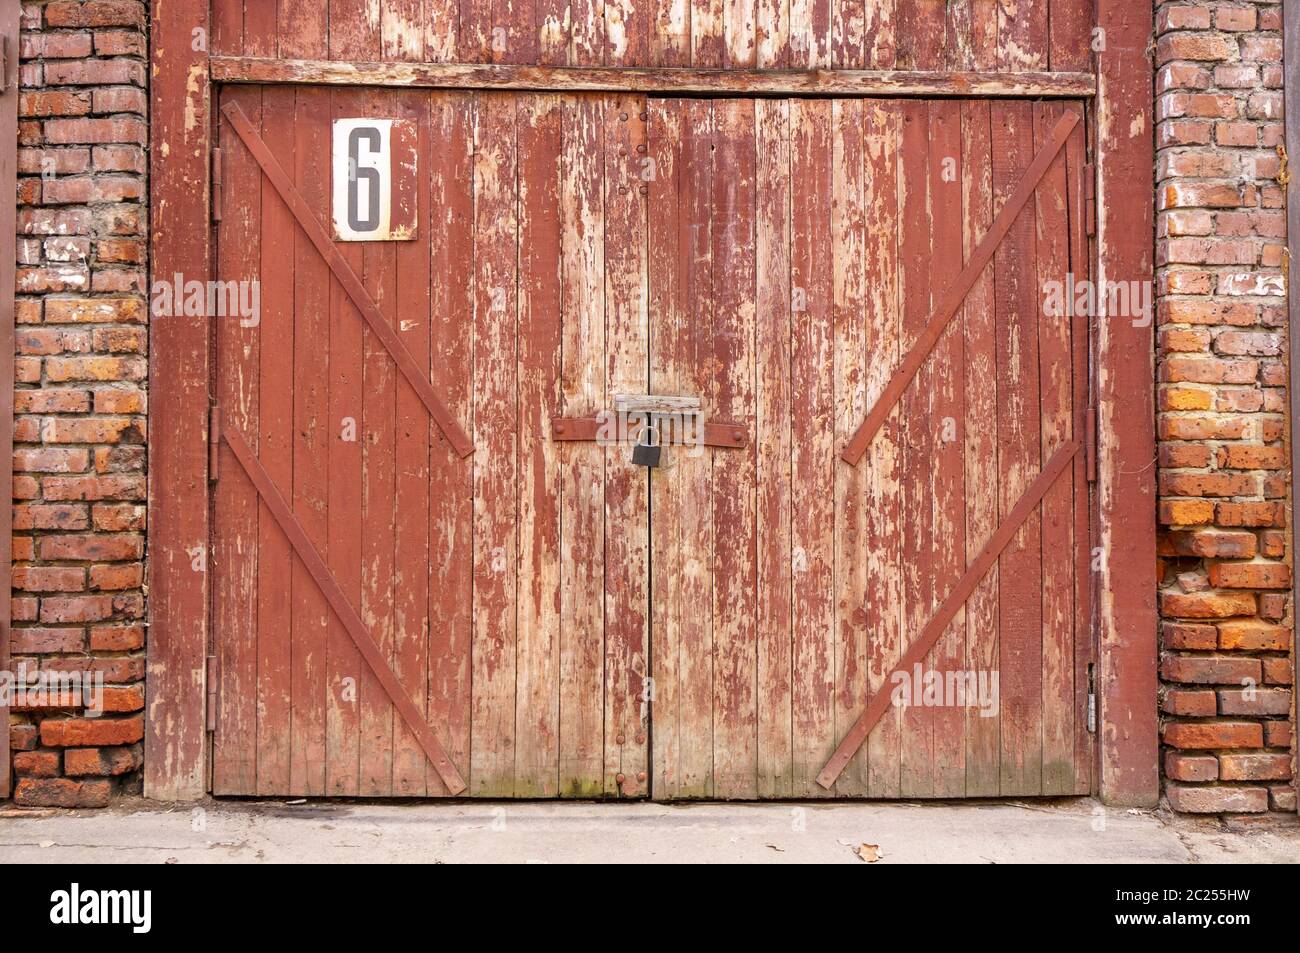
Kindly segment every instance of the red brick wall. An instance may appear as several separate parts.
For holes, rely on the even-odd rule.
[[[103,716],[87,719],[80,708],[25,707],[12,712],[10,731],[19,804],[101,805],[117,790],[138,788],[143,718],[145,427],[146,397],[146,177],[147,55],[145,3],[135,0],[23,3],[21,54],[16,368],[13,660],[46,670],[103,673]],[[37,705],[67,703],[67,698],[36,700]]]
[[[1291,563],[1287,528],[1286,312],[1282,274],[1286,244],[1283,175],[1281,4],[1274,2],[1198,2],[1157,2],[1157,252],[1159,304],[1157,410],[1160,497],[1162,734],[1166,797],[1175,810],[1208,813],[1295,810],[1293,775]]]

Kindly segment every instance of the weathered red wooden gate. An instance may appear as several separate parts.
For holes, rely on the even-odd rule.
[[[213,614],[219,676],[212,790],[219,794],[440,795],[730,797],[1027,795],[1088,791],[1088,483],[1082,447],[1087,401],[1087,320],[1045,311],[1043,288],[1087,275],[1081,107],[1031,102],[699,99],[248,86],[222,93],[219,278],[261,281],[261,322],[218,324]],[[335,245],[327,235],[331,120],[363,116],[413,119],[420,135],[414,241]],[[630,463],[628,446],[596,442],[591,420],[623,394],[698,396],[714,429],[702,453],[671,445],[654,474]],[[890,702],[915,661],[953,685],[998,676],[998,699]]]

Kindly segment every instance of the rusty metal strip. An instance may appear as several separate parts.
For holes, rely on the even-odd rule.
[[[607,425],[607,421],[597,417],[586,417],[582,418],[552,418],[552,437],[558,441],[594,441],[598,439],[601,429]],[[746,447],[748,440],[744,426],[730,422],[704,424],[703,445],[707,446],[732,449]]]
[[[342,286],[365,321],[386,349],[458,455],[464,457],[473,452],[475,445],[434,391],[428,379],[373,300],[356,274],[338,250],[286,173],[267,147],[237,103],[229,102],[220,111],[231,124]]]
[[[465,791],[466,784],[421,713],[410,699],[397,677],[384,659],[381,652],[303,527],[265,469],[239,432],[226,426],[221,435],[233,452],[301,561],[314,580],[404,721],[414,734],[422,749],[452,795]]]
[[[1082,442],[1076,439],[1057,450],[950,592],[921,633],[882,681],[881,686],[817,777],[817,783],[826,790],[831,787],[891,704],[892,696],[889,686],[897,673],[909,671],[926,657],[958,612],[1059,476],[1082,448]]]
[[[1078,114],[1072,111],[1066,113],[1056,124],[1046,142],[1005,204],[968,263],[941,300],[923,331],[897,368],[880,396],[841,454],[841,458],[850,465],[856,465],[940,338],[1052,164],[1079,120]]]

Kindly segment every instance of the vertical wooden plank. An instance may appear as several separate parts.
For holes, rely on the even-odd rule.
[[[834,0],[832,8],[832,62],[836,69],[863,69],[867,58],[866,36],[868,0]]]
[[[834,403],[834,446],[844,446],[867,412],[866,391],[867,345],[865,247],[867,238],[864,103],[860,100],[832,100],[832,208],[831,237],[833,284],[832,316],[834,339],[832,391]],[[867,468],[838,465],[834,469],[834,559],[835,662],[834,666],[836,739],[844,735],[868,701],[869,620],[864,604],[868,596],[867,516],[864,496]],[[841,796],[864,797],[868,788],[868,749],[862,746],[840,776],[834,790]]]
[[[438,15],[433,11],[426,11],[423,0],[380,0],[380,30],[382,59],[413,62],[419,62],[425,60],[426,19]],[[441,24],[431,25],[442,30]]]
[[[279,55],[282,58],[295,59],[327,58],[330,49],[329,26],[329,0],[285,0],[279,6],[278,31]]]
[[[457,53],[460,13],[460,0],[423,0],[423,14],[424,34],[423,45],[425,62],[451,62],[456,60]],[[431,779],[435,772],[430,772]]]
[[[329,537],[327,563],[351,604],[361,610],[364,600],[362,581],[364,569],[364,461],[372,436],[366,413],[365,349],[368,332],[348,293],[333,279],[329,287],[329,361],[327,433],[328,447]],[[382,689],[338,617],[330,613],[327,648],[326,747],[327,751],[326,788],[331,795],[356,796],[362,792],[362,708],[382,699]],[[355,89],[331,89],[331,119],[355,118],[366,114]],[[340,253],[357,274],[364,274],[363,244],[339,243]]]
[[[257,695],[258,517],[258,494],[227,447],[221,448],[219,466],[230,477],[215,484],[213,516],[213,625],[221,692],[213,760],[212,793],[245,794],[256,792]],[[231,190],[223,211],[217,246],[217,274],[220,281],[253,282],[260,280],[261,169],[246,148],[227,137],[228,147],[222,152],[223,178]],[[217,372],[214,396],[222,412],[222,423],[254,436],[258,432],[260,340],[257,328],[242,326],[239,316],[214,318]],[[230,89],[225,95],[241,106],[254,125],[261,121],[261,89],[255,86]]]
[[[568,64],[571,39],[570,0],[536,0],[538,39],[538,65],[561,66]]]
[[[791,466],[794,497],[801,501],[799,517],[792,522],[793,690],[793,785],[795,797],[824,797],[829,795],[814,779],[835,747],[833,559],[835,439],[833,380],[827,369],[833,366],[831,208],[833,199],[832,170],[832,108],[830,100],[791,100],[792,251],[792,396]]]
[[[327,16],[329,57],[333,59],[373,62],[383,58],[384,49],[381,28],[381,16],[383,8],[383,0],[328,0],[328,12]]]
[[[648,721],[642,721],[644,680],[648,673],[649,471],[631,463],[627,445],[605,447],[605,551],[604,612],[605,622],[604,789],[607,794],[634,797],[647,793]],[[606,322],[605,395],[646,392],[648,367],[646,200],[641,191],[642,150],[646,147],[644,97],[636,94],[603,97],[605,317]]]
[[[1045,495],[1041,504],[1042,596],[1042,793],[1050,795],[1073,794],[1075,775],[1073,622],[1076,614],[1074,596],[1073,472],[1060,478]],[[1038,301],[1037,315],[1040,393],[1040,444],[1044,460],[1072,438],[1072,408],[1073,373],[1068,312],[1046,307],[1053,284],[1064,293],[1055,300],[1059,306],[1065,294],[1073,296],[1073,281],[1070,277],[1067,160],[1063,149],[1036,190],[1034,202]],[[1063,113],[1061,105],[1039,103],[1033,110],[1034,151],[1042,148],[1044,138]]]
[[[689,102],[681,99],[651,99],[648,104],[648,154],[654,174],[648,184],[648,255],[650,375],[648,385],[651,393],[686,393],[686,369],[678,358],[691,304],[687,294],[688,261],[682,223],[686,210],[683,173],[685,125]],[[685,481],[690,454],[672,450],[671,464],[651,479],[652,511],[656,531],[650,535],[652,575],[651,629],[652,701],[652,790],[656,798],[671,798],[679,795],[682,727],[680,704],[682,689],[679,667],[684,616],[681,601],[684,575]]]
[[[714,528],[711,516],[712,456],[706,451],[679,455],[676,464],[681,488],[680,573],[675,582],[679,630],[677,667],[678,755],[675,795],[679,797],[709,797],[714,793],[713,692],[715,655],[712,605]],[[714,350],[715,244],[713,239],[715,192],[713,160],[715,144],[714,114],[708,101],[689,100],[683,119],[682,156],[678,177],[681,210],[677,242],[685,284],[683,294],[685,320],[681,326],[674,358],[683,393],[699,395],[705,407],[713,407],[716,390],[712,362]]]
[[[362,455],[361,486],[361,599],[358,611],[385,659],[392,664],[395,641],[393,589],[395,567],[393,544],[398,513],[395,508],[396,478],[395,444],[397,371],[391,357],[372,330],[365,326],[362,339],[361,410]],[[388,796],[392,791],[394,713],[391,700],[368,667],[360,681],[360,754],[359,785],[361,795]],[[369,294],[389,324],[394,324],[396,292],[393,243],[361,243],[362,279]],[[378,90],[355,90],[355,115],[391,116],[392,93]]]
[[[480,99],[475,135],[475,297],[474,378],[474,607],[473,612],[471,789],[475,795],[502,796],[513,794],[516,630],[516,539],[517,207],[515,116],[514,97],[510,94],[484,94]]]
[[[864,263],[867,288],[864,348],[869,356],[864,370],[865,404],[871,407],[880,397],[900,358],[901,308],[898,261],[900,160],[902,119],[900,103],[869,101],[864,106],[866,209]],[[860,542],[867,552],[865,589],[861,597],[868,642],[867,687],[871,696],[894,688],[886,680],[902,650],[902,545],[899,534],[900,498],[900,410],[896,409],[876,436],[857,470],[865,470],[863,512],[867,529]],[[901,709],[892,705],[867,740],[868,794],[874,797],[898,797],[901,763]]]
[[[948,0],[944,49],[944,62],[947,68],[953,70],[974,70],[975,55],[974,46],[974,32],[976,28],[973,19],[976,0]]]
[[[603,62],[605,43],[604,21],[602,13],[601,0],[569,0],[570,41],[569,50],[569,66],[597,66]]]
[[[518,490],[519,538],[515,796],[555,797],[559,790],[559,695],[561,551],[559,445],[550,439],[550,419],[561,411],[561,221],[559,211],[564,104],[559,96],[520,97],[518,105],[520,303],[519,308],[519,486]]]
[[[725,0],[691,0],[691,14],[690,18],[692,53],[691,65],[697,68],[723,68],[725,61]]]
[[[758,41],[757,0],[723,0],[724,65],[730,69],[751,69],[757,66]]]
[[[492,61],[493,51],[493,0],[460,0],[455,61],[474,63],[487,63]]]
[[[211,27],[210,48],[213,54],[222,55],[241,55],[244,51],[243,8],[245,0],[211,0],[210,7]]]
[[[259,0],[243,0],[243,51],[245,56],[259,56],[271,58],[276,56],[278,34],[277,19],[278,10],[276,3]]]
[[[790,470],[791,444],[791,336],[790,233],[792,184],[790,178],[790,103],[778,100],[759,100],[756,104],[756,228],[757,318],[755,354],[755,406],[754,441],[757,448],[756,546],[757,550],[756,646],[757,682],[757,797],[784,798],[792,796],[791,543],[790,535],[794,504]]]
[[[1002,0],[971,0],[972,7],[971,48],[973,68],[978,70],[995,71],[1001,68],[998,43],[999,33],[999,6]]]
[[[790,0],[757,0],[757,23],[756,64],[759,69],[786,69],[790,62]]]
[[[1074,588],[1074,674],[1075,794],[1092,793],[1095,768],[1092,739],[1086,716],[1089,704],[1091,666],[1094,661],[1093,626],[1094,605],[1091,536],[1091,489],[1088,479],[1086,454],[1079,454],[1074,461],[1073,478]],[[1092,276],[1084,180],[1088,169],[1086,151],[1086,123],[1081,120],[1066,145],[1069,198],[1070,257],[1071,273],[1081,280]],[[1091,405],[1090,372],[1090,315],[1076,312],[1071,319],[1072,400],[1073,434],[1086,436]],[[1072,103],[1065,106],[1084,117],[1082,105]]]
[[[558,449],[562,463],[562,546],[560,680],[560,793],[566,796],[592,796],[603,792],[603,705],[604,451],[599,445],[567,442]],[[603,169],[602,101],[596,96],[580,96],[565,99],[562,193],[562,383],[565,416],[590,416],[605,409],[604,229],[601,184]]]
[[[150,397],[155,407],[168,407],[165,424],[157,414],[150,417],[149,442],[153,472],[169,474],[167,481],[151,481],[149,491],[149,568],[150,620],[155,632],[170,632],[172,638],[149,640],[147,665],[144,785],[147,796],[169,801],[201,798],[206,790],[205,673],[208,632],[208,580],[193,571],[191,549],[209,546],[207,463],[209,360],[208,321],[203,316],[176,316],[150,329]],[[177,8],[151,10],[152,89],[159,94],[150,123],[150,228],[152,260],[157,274],[183,274],[187,280],[206,281],[210,275],[209,244],[210,105],[205,53],[192,49],[192,29],[208,29],[208,11],[204,4],[190,3]],[[17,10],[6,7],[5,28],[13,30],[11,49],[17,49]]]
[[[825,69],[832,65],[832,39],[833,31],[831,6],[832,0],[790,0],[790,67],[800,69]]]
[[[1159,796],[1159,749],[1157,709],[1149,702],[1158,689],[1155,560],[1134,561],[1131,554],[1152,552],[1156,537],[1155,479],[1150,464],[1155,455],[1152,322],[1112,317],[1103,306],[1096,325],[1097,402],[1098,454],[1098,538],[1103,564],[1098,580],[1098,727],[1100,796],[1112,805],[1155,806]],[[1152,281],[1154,249],[1148,231],[1131,225],[1152,220],[1154,197],[1149,175],[1154,160],[1153,77],[1147,51],[1153,25],[1153,8],[1120,0],[1097,0],[1098,22],[1108,41],[1098,58],[1099,96],[1097,107],[1097,285],[1105,288],[1109,281]]]
[[[429,167],[430,201],[422,219],[429,228],[431,344],[430,381],[459,421],[472,426],[472,363],[474,332],[474,242],[467,240],[474,226],[473,131],[477,97],[468,92],[434,92],[428,98],[433,140],[444,145],[420,156]],[[451,449],[440,429],[431,420],[430,475],[429,675],[429,723],[441,733],[449,757],[463,774],[468,772],[471,734],[470,662],[472,641],[473,535],[473,460],[461,460]],[[449,793],[435,771],[426,772],[428,793],[445,796]]]
[[[1050,69],[1056,71],[1089,71],[1092,67],[1092,33],[1095,23],[1094,5],[1076,0],[1049,0],[1050,5],[1049,36],[1050,51],[1049,60]]]
[[[756,581],[755,495],[756,465],[753,439],[742,449],[713,451],[712,475],[714,680],[714,797],[753,798],[757,794],[756,645],[755,588]],[[713,243],[715,309],[712,364],[718,382],[711,406],[718,417],[740,423],[747,433],[754,433],[755,238],[755,161],[754,100],[716,100],[715,104]]]
[[[273,188],[261,188],[261,320],[258,330],[260,341],[258,458],[278,487],[293,486],[294,413],[293,375],[285,370],[294,353],[295,321],[294,301],[296,256],[285,266],[289,248],[293,250],[299,228],[287,206]],[[257,795],[281,795],[289,793],[292,707],[291,641],[293,605],[291,597],[294,559],[289,542],[263,503],[259,508],[257,631]],[[261,109],[261,135],[271,152],[285,169],[295,168],[296,93],[292,87],[264,88]],[[231,151],[245,148],[232,133],[225,135]]]
[[[292,498],[293,509],[319,551],[328,549],[328,459],[331,424],[328,414],[329,351],[321,343],[328,341],[330,273],[323,259],[300,228],[294,234],[295,278],[294,301],[293,408],[294,430]],[[292,745],[290,768],[290,793],[301,795],[325,794],[326,742],[326,649],[331,613],[321,592],[301,562],[294,560],[291,582],[293,609],[291,645]],[[331,98],[317,89],[300,88],[296,95],[294,181],[306,202],[320,221],[328,218],[329,177],[320,175],[319,156],[330,154]]]
[[[952,320],[932,352],[931,429],[935,454],[930,481],[932,602],[928,615],[932,615],[966,569],[965,526],[965,468],[963,435],[965,376],[963,334],[960,319]],[[931,304],[936,305],[944,287],[959,274],[963,248],[963,201],[961,113],[959,101],[949,100],[931,103],[929,140],[932,243],[934,263]],[[965,793],[964,706],[975,702],[966,695],[965,646],[965,608],[958,612],[930,653],[929,667],[943,679],[944,693],[941,704],[932,711],[935,797],[958,797]]]
[[[538,9],[535,0],[493,0],[493,62],[521,64],[533,64],[537,62],[540,49],[539,24],[537,20]]]
[[[997,409],[998,402],[995,316],[995,271],[987,267],[967,295],[962,314],[964,358],[966,368],[964,425],[966,486],[965,563],[971,564],[998,526],[999,447]],[[990,105],[987,101],[963,102],[963,259],[968,261],[992,223],[994,212]],[[998,569],[996,564],[975,588],[966,604],[966,670],[999,674],[1000,665],[998,637]],[[1000,713],[996,707],[987,712],[968,708],[966,714],[966,793],[970,796],[995,796],[1000,788]]]
[[[864,17],[864,67],[871,70],[893,69],[897,65],[896,10],[897,0],[865,0]]]
[[[999,69],[1005,71],[1042,70],[1047,68],[1049,47],[1048,30],[1048,0],[999,0],[998,17],[998,37]]]
[[[904,648],[917,638],[931,615],[934,599],[935,574],[932,564],[931,472],[937,455],[936,421],[932,415],[931,398],[937,380],[933,361],[926,361],[902,398],[902,482],[900,490],[900,535],[903,540]],[[900,348],[906,354],[929,318],[932,289],[933,250],[928,139],[930,103],[913,101],[904,104],[901,153],[899,281],[902,298]],[[900,794],[909,797],[925,797],[933,795],[933,709],[926,707],[916,689],[926,673],[933,670],[929,657],[908,675],[910,688],[902,707],[902,732]]]
[[[1041,517],[1038,511],[1030,516],[999,559],[999,587],[1001,727],[1001,794],[1026,795],[1041,792],[1042,718]],[[1040,433],[1037,332],[1032,316],[1038,313],[1033,215],[1028,208],[1020,214],[993,259],[996,272],[997,364],[1000,465],[999,520],[1015,505],[1039,471]],[[996,103],[993,108],[994,187],[1000,205],[1023,176],[1033,154],[1032,104],[1025,103]]]
[[[648,66],[651,62],[652,18],[656,9],[655,0],[605,0],[603,8],[604,16],[605,50],[604,61],[607,66]]]
[[[395,571],[393,581],[394,619],[393,671],[418,710],[428,715],[429,628],[430,528],[430,417],[421,400],[404,379],[398,379],[396,397],[396,486],[393,546]],[[414,240],[393,243],[395,297],[393,301],[393,322],[411,354],[421,367],[428,367],[430,356],[430,285],[429,228],[419,226]],[[390,105],[392,116],[413,123],[409,150],[394,144],[394,155],[414,155],[416,166],[411,175],[396,176],[410,191],[396,191],[392,199],[396,207],[415,205],[422,220],[430,200],[429,180],[420,165],[435,149],[428,122],[428,92],[421,90],[396,92]],[[392,790],[398,796],[424,796],[427,792],[426,775],[436,776],[415,736],[401,717],[394,717]]]
[[[945,23],[947,0],[898,0],[897,11],[897,67],[901,69],[934,70],[942,68],[944,59]]]

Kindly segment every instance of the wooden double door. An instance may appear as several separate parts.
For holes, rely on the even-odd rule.
[[[1083,121],[1069,128],[1029,197],[854,466],[840,455],[932,322],[942,300],[1065,119],[1084,115],[1076,103],[708,99],[247,86],[222,90],[219,278],[260,287],[260,319],[215,318],[213,612],[215,683],[212,788],[215,794],[671,798],[938,797],[1080,793],[1090,790],[1088,504],[1086,455],[1073,452],[942,626],[919,669],[895,670],[1042,472],[1084,439],[1088,319],[1052,311],[1043,287],[1087,275]],[[413,236],[401,241],[338,242],[329,234],[333,121],[357,117],[408,120],[416,138],[414,175],[395,200],[416,213]],[[657,469],[633,465],[630,445],[573,431],[629,393],[699,397],[706,421],[726,425],[731,445],[665,447]],[[829,782],[823,767],[873,698],[900,692]]]

